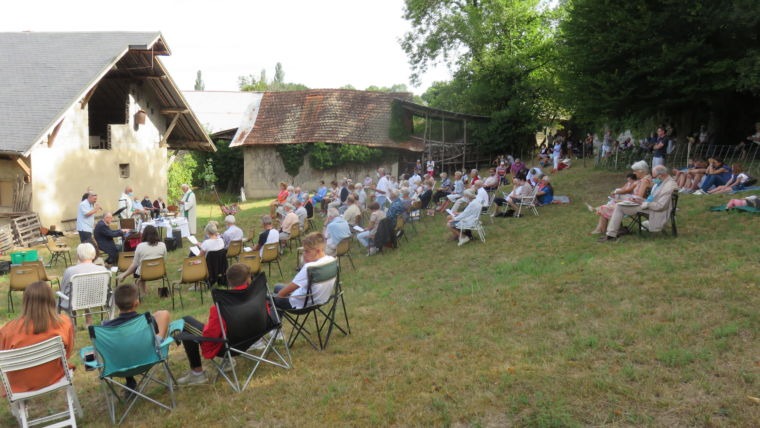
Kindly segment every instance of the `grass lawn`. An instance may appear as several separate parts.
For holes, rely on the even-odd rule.
[[[292,349],[294,369],[261,368],[248,390],[238,395],[225,383],[179,388],[176,409],[171,413],[140,403],[126,426],[406,426],[410,425],[541,426],[759,426],[760,405],[750,397],[760,397],[760,298],[757,232],[760,217],[745,213],[708,212],[707,207],[727,202],[729,195],[680,197],[679,237],[626,235],[614,243],[599,244],[589,233],[597,222],[582,202],[599,205],[609,191],[625,182],[623,174],[576,167],[553,176],[556,195],[569,195],[573,203],[539,208],[540,217],[496,218],[493,226],[486,219],[487,243],[471,242],[462,247],[446,240],[445,219],[424,217],[400,249],[366,258],[355,244],[353,251],[356,271],[346,268],[343,279],[352,331],[351,336],[334,335],[327,350],[320,353],[301,340]],[[75,385],[85,413],[82,426],[109,426],[96,373],[83,371],[77,356]],[[267,208],[266,201],[246,203],[239,221],[247,232]],[[190,292],[185,292],[185,310],[173,312],[175,318],[189,313],[205,321],[208,309]],[[172,347],[170,358],[174,375],[181,376],[188,368],[182,349]],[[176,269],[188,248],[169,254],[170,278],[179,278]],[[143,309],[167,308],[171,301],[159,300],[154,291],[143,305]],[[217,206],[200,206],[199,215],[222,219]],[[0,425],[10,426],[14,423],[7,406],[0,407]],[[288,281],[296,264],[290,253],[282,264]],[[77,348],[90,344],[84,329],[77,333]],[[7,293],[7,276],[0,279],[0,293]],[[3,301],[0,316],[5,321],[11,318]],[[282,280],[275,271],[269,285]]]

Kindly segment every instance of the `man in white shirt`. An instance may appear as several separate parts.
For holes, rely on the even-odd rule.
[[[95,224],[95,214],[102,209],[97,202],[97,194],[91,190],[85,199],[82,200],[79,205],[77,215],[77,230],[79,234],[81,243],[87,243],[92,242],[92,236]]]
[[[474,184],[474,188],[476,192],[476,199],[481,205],[482,209],[487,209],[490,204],[490,199],[489,195],[485,189],[483,181],[478,181]]]
[[[228,248],[231,241],[242,240],[244,235],[243,230],[236,226],[236,220],[233,215],[229,215],[225,217],[225,222],[227,229],[223,232],[221,236],[225,243],[224,248]]]
[[[378,168],[377,173],[379,178],[376,186],[375,187],[375,199],[381,207],[382,210],[388,199],[388,193],[390,189],[390,184],[388,179],[384,168]]]
[[[409,178],[408,183],[409,181],[409,187],[414,190],[416,190],[422,180],[421,176],[415,171],[413,175]]]
[[[272,220],[271,216],[267,215],[263,215],[261,219],[262,225],[264,227],[264,231],[260,235],[257,243],[253,249],[254,251],[258,250],[260,252],[260,256],[263,256],[263,249],[264,245],[274,243],[279,243],[279,232],[273,228]]]
[[[274,290],[275,295],[274,298],[275,307],[279,309],[299,309],[305,307],[306,296],[308,292],[308,268],[315,265],[319,265],[331,262],[335,259],[325,254],[325,239],[319,232],[313,232],[304,237],[302,242],[303,246],[303,256],[304,264],[289,285],[279,284],[275,285]],[[325,303],[329,298],[332,293],[335,281],[328,281],[316,284],[312,284],[311,295],[309,299],[308,305]]]
[[[133,194],[133,190],[131,186],[127,186],[124,190],[124,192],[120,195],[118,203],[118,208],[125,208],[119,213],[119,217],[123,219],[131,219],[134,212]]]
[[[453,235],[451,239],[456,240],[460,235],[460,229],[464,228],[462,237],[459,241],[459,246],[460,246],[469,241],[472,237],[471,233],[468,229],[475,226],[479,220],[481,210],[481,206],[475,197],[475,193],[472,189],[468,189],[463,192],[462,199],[468,201],[466,208],[461,212],[455,216],[448,216],[448,226]]]

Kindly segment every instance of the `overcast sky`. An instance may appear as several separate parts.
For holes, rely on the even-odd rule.
[[[4,2],[0,20],[0,31],[161,31],[172,52],[171,56],[162,59],[180,88],[187,91],[193,88],[197,70],[201,70],[206,90],[237,90],[238,76],[252,74],[258,78],[261,69],[266,68],[269,80],[273,77],[276,62],[282,62],[286,82],[301,83],[311,88],[334,88],[350,84],[361,90],[371,85],[384,86],[406,84],[415,94],[420,94],[436,80],[449,80],[449,73],[442,67],[425,74],[421,86],[414,88],[409,82],[410,70],[407,59],[398,42],[410,25],[402,18],[404,0],[287,0],[271,1],[249,0],[127,0],[118,2],[107,0],[24,0]]]

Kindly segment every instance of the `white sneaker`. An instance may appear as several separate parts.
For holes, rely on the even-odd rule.
[[[695,191],[691,194],[696,195],[703,195],[706,193],[704,192],[700,189]]]
[[[466,236],[463,236],[459,239],[458,246],[461,246],[470,241],[470,238]]]
[[[642,227],[647,230],[649,230],[649,222],[648,220],[644,220],[642,223]]]
[[[277,341],[282,341],[284,340],[284,336],[281,330],[278,330],[275,339]]]
[[[177,383],[180,385],[191,385],[202,384],[207,383],[208,380],[206,376],[204,371],[197,373],[191,370],[183,376],[177,379]]]

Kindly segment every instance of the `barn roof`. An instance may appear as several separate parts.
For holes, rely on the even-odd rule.
[[[72,105],[86,100],[88,95],[103,78],[143,80],[154,91],[161,105],[162,112],[181,115],[167,142],[169,148],[214,151],[215,147],[192,112],[157,55],[170,55],[169,50],[160,32],[77,32],[55,33],[22,32],[18,33],[0,33],[0,84],[3,88],[0,95],[0,152],[27,155],[32,146],[50,134]]]

